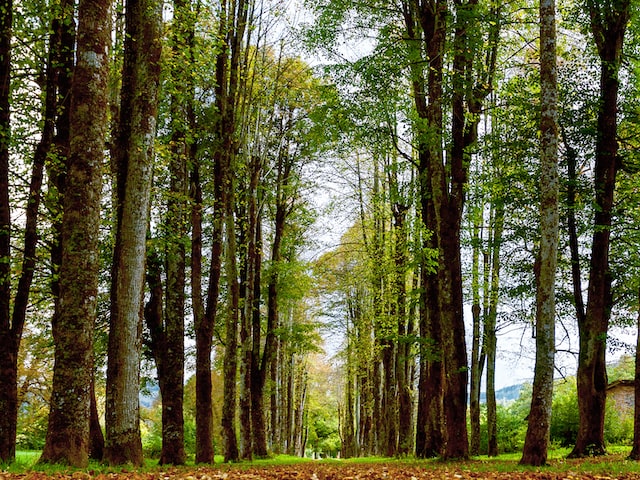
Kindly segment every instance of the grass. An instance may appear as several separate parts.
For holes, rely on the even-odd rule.
[[[531,467],[518,465],[521,453],[503,454],[497,457],[478,456],[466,461],[444,462],[437,460],[420,460],[413,458],[396,459],[379,457],[355,458],[346,460],[332,459],[314,460],[292,456],[280,455],[264,459],[258,459],[251,462],[242,462],[232,466],[224,465],[222,456],[216,456],[216,467],[232,468],[261,467],[294,467],[301,464],[316,462],[332,467],[385,464],[401,470],[404,465],[408,468],[420,468],[437,470],[444,467],[464,471],[482,473],[512,473],[543,472],[551,474],[624,476],[640,474],[640,462],[626,460],[630,447],[609,446],[609,456],[572,460],[565,458],[570,450],[562,448],[549,450],[549,465],[545,467]],[[10,465],[0,465],[0,472],[21,474],[32,470],[51,475],[71,472],[79,470],[58,465],[40,465],[36,464],[41,452],[37,451],[19,451],[16,455],[16,461]],[[104,473],[145,472],[158,472],[163,467],[159,467],[156,459],[146,459],[144,468],[136,469],[129,467],[109,467],[97,462],[91,462],[88,468],[80,470],[91,474]],[[177,468],[177,471],[186,472],[195,467],[192,460],[187,466]]]

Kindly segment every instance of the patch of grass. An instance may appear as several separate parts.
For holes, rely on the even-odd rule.
[[[346,459],[329,459],[315,460],[286,455],[276,455],[272,457],[230,465],[223,463],[223,456],[216,456],[214,469],[231,469],[241,471],[257,468],[291,470],[303,465],[316,465],[339,470],[343,468],[347,470],[365,468],[369,465],[376,470],[382,468],[399,471],[417,469],[430,472],[435,475],[444,468],[448,471],[471,472],[491,477],[495,474],[523,474],[523,477],[537,477],[541,475],[556,475],[560,477],[593,476],[635,477],[640,474],[640,462],[626,460],[631,447],[608,447],[609,455],[582,459],[566,459],[569,449],[554,449],[549,452],[549,465],[544,467],[519,466],[520,453],[504,454],[497,457],[478,456],[466,461],[443,461],[436,459],[430,459],[369,457]],[[183,467],[158,466],[158,459],[147,459],[143,468],[135,468],[131,466],[109,467],[98,462],[92,462],[86,469],[78,469],[57,465],[41,465],[36,463],[40,455],[38,451],[22,451],[17,453],[15,462],[11,465],[0,466],[0,471],[19,474],[31,471],[36,471],[48,475],[68,474],[80,471],[93,475],[101,474],[128,475],[132,473],[161,473],[169,477],[180,478],[194,469],[193,458]]]
[[[39,458],[42,452],[38,451],[16,451],[16,458],[14,462],[10,464],[4,464],[0,463],[0,471],[12,473],[19,473],[23,472],[32,468]]]
[[[293,465],[313,461],[312,459],[306,458],[290,455],[276,455],[271,457],[259,459],[256,459],[250,462],[245,462],[257,466],[267,466],[271,465],[275,466],[284,465]]]

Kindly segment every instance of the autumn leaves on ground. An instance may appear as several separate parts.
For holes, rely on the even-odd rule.
[[[519,466],[516,460],[486,460],[479,459],[457,462],[442,462],[437,460],[417,461],[363,461],[359,463],[336,461],[314,461],[283,465],[261,465],[249,464],[179,467],[153,467],[144,471],[125,468],[116,472],[107,472],[89,468],[81,471],[59,471],[55,472],[29,471],[22,473],[8,473],[0,471],[0,480],[50,480],[63,479],[86,480],[120,480],[124,479],[145,480],[295,480],[408,480],[431,479],[536,479],[555,480],[588,479],[631,479],[640,478],[640,464],[626,459],[626,455],[614,454],[603,457],[567,460],[563,458],[551,460],[549,466],[537,468]]]

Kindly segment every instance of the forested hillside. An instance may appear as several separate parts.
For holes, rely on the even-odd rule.
[[[213,463],[217,453],[228,463],[276,454],[460,458],[501,452],[500,421],[520,424],[523,465],[546,465],[552,419],[554,376],[576,366],[577,423],[571,456],[604,455],[608,355],[637,350],[629,341],[640,328],[640,5],[630,0],[493,1],[487,0],[0,0],[0,463],[14,461],[17,447],[41,450],[40,462],[85,467],[92,458],[113,465],[142,466],[146,455],[158,456],[160,464]],[[509,353],[530,359],[531,398],[512,415],[498,405],[497,374],[519,383]],[[637,421],[631,458],[640,458],[640,425]],[[158,389],[154,402],[141,406],[141,392]],[[640,384],[637,380],[636,406],[640,419]]]

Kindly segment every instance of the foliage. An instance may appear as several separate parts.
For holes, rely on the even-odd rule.
[[[578,427],[578,409],[575,376],[565,380],[557,381],[554,387],[554,397],[552,409],[551,428],[551,438],[553,442],[563,447],[567,447],[573,444],[576,438]]]

